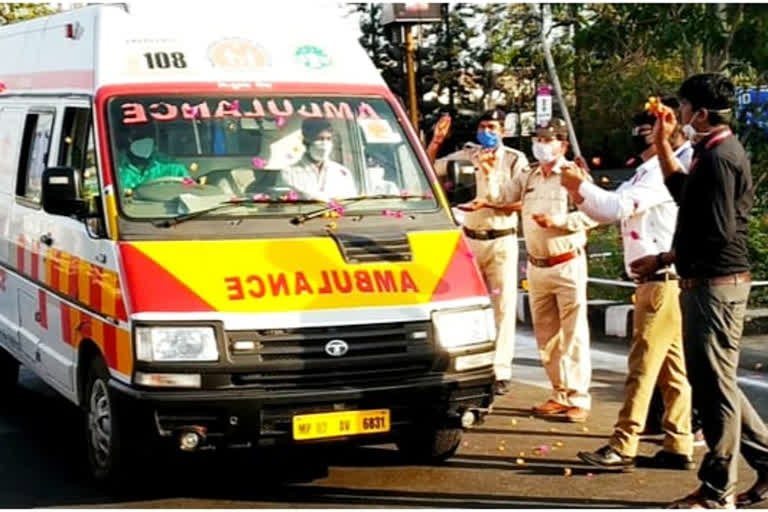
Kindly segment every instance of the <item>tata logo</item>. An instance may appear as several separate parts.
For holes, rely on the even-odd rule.
[[[325,345],[324,349],[327,354],[333,357],[340,357],[346,354],[349,349],[349,345],[344,341],[339,339],[335,339],[330,341]]]

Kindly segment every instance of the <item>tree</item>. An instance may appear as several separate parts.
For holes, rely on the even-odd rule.
[[[402,99],[407,96],[405,78],[403,70],[403,59],[402,50],[391,43],[391,38],[387,36],[386,29],[381,23],[381,14],[382,8],[381,4],[367,3],[369,4],[352,4],[352,11],[360,14],[360,26],[362,34],[360,43],[367,52],[375,66],[381,73],[382,77],[392,91]]]
[[[0,3],[0,25],[9,24],[34,18],[49,15],[58,11],[48,4],[32,3]]]

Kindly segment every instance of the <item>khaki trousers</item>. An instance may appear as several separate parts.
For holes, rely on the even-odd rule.
[[[691,431],[691,389],[687,377],[682,341],[682,321],[679,297],[680,291],[677,280],[660,282],[648,282],[639,285],[636,290],[633,337],[628,362],[628,375],[625,386],[625,400],[609,444],[623,455],[633,457],[637,454],[639,433],[644,429],[652,394],[657,383],[662,393],[665,409],[662,425],[665,434],[664,450],[690,456],[693,451],[693,437]]]
[[[510,235],[490,240],[478,240],[467,238],[471,249],[474,253],[479,267],[487,284],[494,309],[497,329],[496,350],[494,368],[496,380],[510,380],[512,360],[514,355],[514,346],[516,323],[516,303],[518,291],[517,281],[518,251],[518,243],[516,235]]]
[[[528,264],[529,297],[534,331],[542,363],[553,387],[553,399],[560,404],[587,409],[591,408],[589,389],[591,376],[590,339],[587,317],[587,269],[586,258],[583,253],[572,260],[550,267],[543,268]]]

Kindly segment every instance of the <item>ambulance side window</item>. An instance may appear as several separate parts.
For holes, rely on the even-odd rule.
[[[24,131],[21,156],[19,164],[19,178],[17,182],[16,195],[33,203],[39,204],[41,191],[42,174],[47,165],[51,142],[51,136],[54,123],[54,111],[31,111],[27,116]]]
[[[71,168],[80,171],[82,178],[81,189],[84,199],[89,200],[99,194],[99,190],[93,134],[91,119],[91,110],[87,108],[67,107],[65,111],[62,129],[58,165]]]
[[[15,176],[18,172],[18,153],[21,142],[21,134],[24,121],[25,113],[21,108],[4,108],[0,110],[0,156],[0,194],[5,195],[13,195],[13,182]]]

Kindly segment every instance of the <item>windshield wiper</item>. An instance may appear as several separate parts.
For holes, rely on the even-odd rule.
[[[391,194],[378,194],[374,195],[357,196],[334,200],[328,202],[326,207],[304,214],[297,215],[290,219],[290,222],[295,225],[300,225],[309,220],[322,217],[325,214],[331,212],[343,213],[344,207],[365,200],[385,200],[400,199],[405,201],[411,199],[433,199],[433,195]]]
[[[273,199],[266,197],[264,198],[235,198],[224,201],[211,207],[183,214],[167,219],[153,221],[151,225],[161,228],[168,228],[184,222],[224,208],[246,204],[248,205],[257,204],[324,204],[323,201],[308,199],[297,199],[289,200]]]

